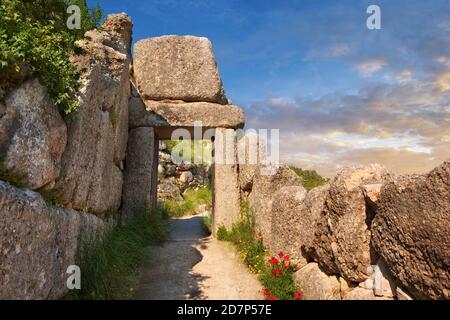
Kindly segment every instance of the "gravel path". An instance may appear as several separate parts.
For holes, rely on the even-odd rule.
[[[174,219],[170,221],[170,239],[162,246],[153,246],[146,249],[146,259],[142,270],[140,282],[135,298],[141,300],[184,300],[188,299],[199,300],[254,300],[262,298],[261,292],[262,288],[256,276],[250,273],[247,268],[241,261],[239,255],[231,244],[219,241],[211,237],[206,237],[202,227],[202,218],[197,216],[188,218]]]

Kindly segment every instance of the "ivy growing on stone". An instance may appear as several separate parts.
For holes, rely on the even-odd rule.
[[[7,90],[19,84],[30,76],[35,76],[46,87],[56,106],[63,115],[69,114],[77,109],[78,104],[75,98],[76,91],[79,87],[78,81],[81,73],[70,62],[70,57],[77,49],[75,42],[83,37],[85,32],[98,26],[102,17],[102,10],[98,7],[88,7],[86,0],[0,0],[0,87]],[[69,16],[66,9],[73,4],[79,6],[81,11],[81,28],[73,30],[67,28],[66,23]]]

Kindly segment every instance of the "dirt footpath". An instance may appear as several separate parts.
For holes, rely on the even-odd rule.
[[[229,243],[219,241],[211,237],[206,237],[202,225],[202,217],[196,217],[174,219],[170,220],[170,239],[162,246],[153,246],[146,249],[146,259],[142,270],[140,283],[134,298],[142,300],[184,300],[188,299],[199,300],[254,300],[263,298],[261,293],[262,287],[256,276],[250,273],[247,268],[241,261],[236,249]]]

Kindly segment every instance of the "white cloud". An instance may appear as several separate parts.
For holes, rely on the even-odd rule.
[[[360,62],[355,66],[359,73],[364,77],[370,77],[374,74],[379,71],[383,68],[388,64],[386,60],[382,59],[368,59],[370,60],[365,60]]]

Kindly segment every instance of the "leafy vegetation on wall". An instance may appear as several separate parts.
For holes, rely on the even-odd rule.
[[[77,88],[80,73],[69,61],[71,54],[77,51],[76,40],[82,38],[85,32],[98,26],[102,17],[102,10],[98,7],[88,7],[86,0],[0,0],[0,87],[7,89],[16,85],[31,75],[36,76],[43,85],[47,87],[48,91],[54,102],[62,114],[68,114],[77,109],[79,103],[74,99]],[[69,15],[67,11],[68,5],[79,5],[81,13],[81,29],[70,30],[66,25]]]
[[[302,182],[302,184],[308,191],[315,188],[326,184],[329,180],[324,178],[318,174],[315,170],[303,170],[303,169],[291,166],[290,168],[301,178]]]

